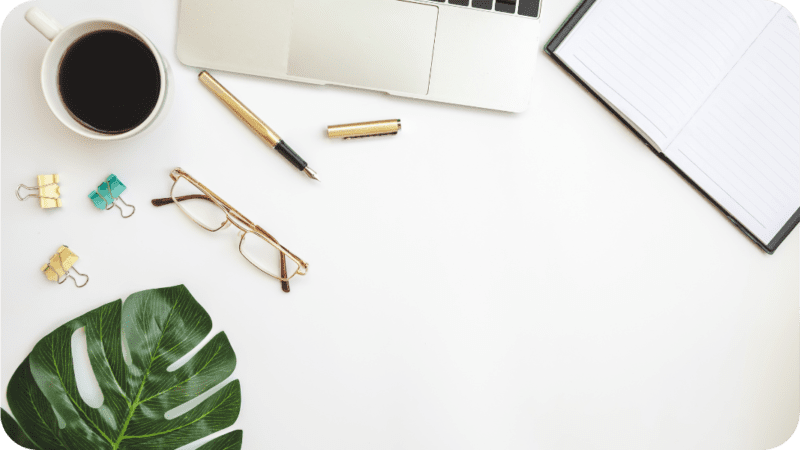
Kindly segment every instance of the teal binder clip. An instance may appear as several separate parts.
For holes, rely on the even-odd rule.
[[[120,196],[126,190],[126,186],[120,181],[116,175],[112,174],[107,177],[106,181],[99,185],[96,191],[92,191],[88,196],[92,201],[95,207],[101,210],[109,210],[115,207],[119,209],[123,218],[130,218],[135,212],[136,208],[126,203]],[[131,214],[125,215],[123,209],[117,204],[117,200],[132,209]]]

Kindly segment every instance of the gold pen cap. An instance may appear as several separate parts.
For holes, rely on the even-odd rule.
[[[335,138],[350,139],[390,135],[396,135],[401,129],[401,119],[389,120],[349,124],[328,126],[328,138]]]

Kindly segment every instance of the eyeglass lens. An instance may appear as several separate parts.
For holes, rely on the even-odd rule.
[[[224,211],[215,203],[206,197],[203,192],[181,176],[175,183],[172,190],[171,196],[184,213],[199,225],[211,231],[215,231],[221,228],[227,222],[228,218]]]
[[[281,251],[263,238],[253,233],[248,232],[243,235],[240,244],[240,250],[243,256],[252,264],[264,272],[277,278],[281,278]],[[297,273],[299,269],[298,263],[286,256],[286,277],[290,277]]]

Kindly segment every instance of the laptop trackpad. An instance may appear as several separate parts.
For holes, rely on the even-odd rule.
[[[428,91],[438,12],[437,6],[394,1],[339,0],[335,1],[295,0],[294,6],[288,67],[288,75],[365,88],[425,95]]]

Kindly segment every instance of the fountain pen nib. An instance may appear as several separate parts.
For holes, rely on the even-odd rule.
[[[318,177],[317,176],[316,172],[311,169],[307,167],[302,171],[308,176],[308,177],[315,180],[319,182],[320,181]]]

